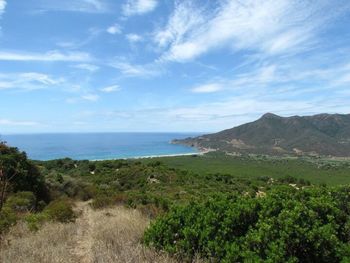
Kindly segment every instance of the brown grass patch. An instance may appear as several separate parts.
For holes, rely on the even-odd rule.
[[[140,242],[144,231],[150,220],[137,210],[133,210],[122,207],[116,207],[118,208],[105,209],[101,212],[105,215],[101,218],[101,213],[93,213],[94,225],[93,237],[94,243],[92,247],[93,261],[97,263],[122,262],[176,262],[168,256],[164,254],[159,254],[143,246]]]
[[[140,211],[119,206],[97,210],[93,210],[87,202],[79,202],[76,207],[79,216],[76,222],[64,224],[58,223],[47,223],[37,232],[30,232],[24,223],[19,223],[5,236],[4,241],[0,245],[0,262],[5,263],[23,262],[30,263],[64,263],[77,262],[86,263],[150,262],[155,263],[176,262],[176,260],[164,253],[159,253],[143,246],[141,240],[145,229],[149,224],[150,219]]]
[[[67,256],[67,252],[72,246],[72,237],[75,233],[76,227],[74,223],[60,224],[62,223],[52,223],[44,225],[37,233],[30,232],[25,223],[20,223],[15,226],[5,238],[0,248],[0,262],[7,263],[23,262],[30,263],[52,262],[53,263],[64,263],[77,262],[72,258]]]

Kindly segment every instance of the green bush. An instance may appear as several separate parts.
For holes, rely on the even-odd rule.
[[[128,199],[127,195],[121,193],[119,194],[103,193],[96,196],[93,200],[91,204],[92,208],[97,209],[98,209],[115,205],[120,204],[124,204],[126,203]]]
[[[9,196],[5,203],[3,208],[0,212],[0,234],[6,231],[12,226],[16,223],[19,217],[17,214],[23,212],[28,212],[34,210],[36,198],[32,192],[19,192]]]
[[[44,213],[34,213],[32,214],[28,214],[24,219],[27,224],[28,228],[32,231],[37,231],[44,222],[48,220],[48,214]]]
[[[9,207],[3,207],[3,208],[0,212],[0,234],[7,231],[9,228],[15,224],[16,224],[17,218],[16,213]]]
[[[271,190],[266,196],[261,198],[236,196],[230,197],[221,196],[213,198],[204,203],[198,202],[183,206],[173,207],[169,213],[155,221],[145,233],[144,240],[146,244],[180,256],[183,261],[191,261],[196,254],[215,262],[350,262],[350,187],[328,188],[323,187],[298,190],[285,186]]]
[[[18,192],[8,197],[6,201],[5,206],[10,207],[13,211],[20,212],[26,212],[33,211],[35,208],[36,199],[34,193],[30,192]]]
[[[115,203],[114,197],[113,196],[105,195],[99,195],[95,197],[92,202],[91,205],[94,209],[98,209],[114,205]]]
[[[81,200],[86,201],[93,198],[97,193],[97,191],[96,186],[89,184],[85,185],[82,185],[78,192],[76,197]]]
[[[73,209],[73,205],[71,201],[67,199],[58,199],[54,201],[53,201],[45,208],[43,212],[46,214],[48,218],[54,221],[63,222],[63,223],[70,222],[75,220],[76,216]]]
[[[8,189],[7,189],[10,193],[14,193],[22,191],[28,191],[33,192],[37,199],[47,201],[49,197],[45,183],[44,178],[40,173],[37,166],[33,164],[33,162],[27,159],[27,156],[25,152],[20,152],[17,148],[8,146],[4,143],[0,141],[0,166],[7,178],[11,178]]]

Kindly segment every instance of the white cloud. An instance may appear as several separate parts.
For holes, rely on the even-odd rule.
[[[84,100],[95,102],[96,101],[99,99],[99,96],[95,94],[84,94],[86,95],[82,95],[81,98]]]
[[[158,75],[161,73],[161,69],[160,69],[155,65],[154,64],[148,65],[142,65],[132,64],[126,61],[121,60],[123,61],[119,62],[120,61],[110,63],[110,66],[120,70],[120,72],[126,76],[130,76],[149,77]]]
[[[5,12],[6,5],[6,3],[7,5],[6,0],[0,0],[0,19],[1,19],[4,12]],[[0,37],[1,35],[1,30],[2,28],[0,24],[0,26]]]
[[[50,86],[54,86],[63,83],[65,79],[59,78],[54,78],[48,75],[42,73],[32,72],[27,72],[25,73],[0,73],[0,89],[20,89],[27,90],[42,89]]]
[[[30,53],[16,52],[12,52],[0,51],[0,61],[46,61],[50,62],[59,61],[70,61],[79,62],[92,60],[89,54],[82,52],[74,52],[62,53],[58,51],[54,50],[55,51],[51,51],[44,53]]]
[[[60,83],[62,81],[58,80],[55,80],[48,76],[49,75],[39,73],[31,72],[29,73],[23,73],[19,74],[19,79],[25,81],[34,81],[47,85],[56,85]]]
[[[0,125],[13,126],[35,126],[39,124],[39,123],[31,121],[17,121],[6,119],[0,119]]]
[[[126,4],[123,7],[123,13],[125,16],[138,15],[147,13],[152,11],[157,7],[158,3],[158,1],[156,0],[127,0]]]
[[[232,80],[227,81],[231,87],[236,88],[241,87],[246,88],[251,88],[252,85],[259,88],[268,84],[281,82],[292,81],[292,80],[289,76],[290,72],[285,71],[283,76],[277,72],[277,66],[273,64],[271,65],[263,65],[257,68],[253,68],[248,70],[244,73],[238,74],[231,79]],[[283,68],[281,65],[280,70]]]
[[[197,93],[212,93],[217,92],[223,89],[223,87],[219,84],[213,83],[211,84],[206,84],[195,87],[191,89],[192,92]]]
[[[13,83],[10,82],[0,81],[0,90],[3,89],[8,89],[13,88],[14,84],[13,86]]]
[[[95,65],[89,64],[83,64],[85,63],[81,64],[73,65],[72,67],[85,70],[92,72],[94,72],[100,69],[100,67]]]
[[[76,0],[72,1],[70,0],[66,0],[52,1],[43,0],[39,1],[38,6],[39,12],[58,11],[80,12],[87,13],[105,13],[109,11],[108,5],[106,4],[104,0]]]
[[[7,4],[5,0],[0,0],[0,18],[1,16],[4,12],[6,7],[6,3]]]
[[[310,48],[315,43],[318,32],[332,19],[340,12],[346,12],[350,6],[349,2],[341,0],[335,5],[329,1],[312,1],[268,0],[264,1],[256,0],[248,0],[243,3],[238,0],[220,1],[214,12],[212,6],[208,8],[202,8],[187,1],[178,2],[168,22],[164,28],[156,31],[154,41],[165,50],[161,59],[181,62],[191,60],[212,50],[224,47],[238,51],[243,49],[269,55],[287,54]]]
[[[113,92],[118,91],[122,88],[119,87],[119,85],[113,85],[111,86],[105,87],[100,89],[101,91],[105,93],[109,93]]]
[[[162,107],[140,107],[136,110],[116,111],[100,111],[96,112],[92,115],[85,116],[84,119],[89,120],[93,117],[103,123],[116,123],[116,120],[123,119],[126,129],[134,128],[135,130],[150,131],[200,131],[218,131],[242,124],[250,121],[254,121],[266,112],[272,112],[283,116],[302,115],[308,115],[325,112],[333,113],[337,112],[342,113],[350,112],[350,106],[347,100],[339,100],[335,97],[331,98],[324,98],[306,99],[300,98],[296,100],[292,98],[276,99],[272,97],[258,96],[254,97],[244,95],[240,96],[229,97],[215,102],[194,103],[190,106]]]
[[[126,38],[129,42],[134,43],[139,42],[143,40],[143,37],[137,34],[128,34],[127,33]]]
[[[56,43],[56,45],[62,48],[67,49],[67,48],[76,50],[82,47],[87,45],[97,38],[98,37],[104,32],[104,30],[94,27],[92,27],[87,30],[87,37],[83,38],[79,38],[68,40],[60,41]]]
[[[154,33],[154,39],[157,44],[161,47],[165,47],[174,42],[179,42],[183,41],[185,37],[195,32],[196,28],[202,25],[206,21],[203,13],[203,9],[195,6],[193,2],[188,1],[176,2],[174,11],[171,15],[167,24],[164,28],[159,30]]]
[[[116,34],[120,34],[122,32],[121,29],[120,25],[116,24],[113,25],[109,27],[108,27],[106,31],[110,34],[114,35]]]

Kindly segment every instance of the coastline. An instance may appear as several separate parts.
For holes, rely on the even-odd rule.
[[[212,151],[213,150],[207,149],[198,149],[198,152],[190,153],[174,154],[156,155],[144,156],[128,158],[122,158],[125,159],[137,159],[154,158],[171,157],[185,156],[198,155],[203,155]]]
[[[139,156],[131,157],[117,158],[99,159],[89,160],[92,161],[97,161],[116,160],[129,160],[148,159],[156,158],[173,157],[187,156],[198,155],[203,155],[205,154],[214,151],[211,149],[199,149],[199,151],[198,152],[188,153],[167,154],[161,155],[153,155]]]

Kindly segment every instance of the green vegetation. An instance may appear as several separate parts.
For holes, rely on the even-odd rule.
[[[47,191],[43,176],[39,172],[36,166],[32,162],[28,160],[26,154],[23,152],[19,152],[17,148],[9,147],[0,141],[0,182],[1,180],[0,189],[0,212],[4,202],[7,194],[13,192],[28,191],[32,192],[35,196],[37,205],[40,200],[48,201]]]
[[[72,222],[76,219],[76,215],[73,209],[73,204],[71,200],[62,198],[53,201],[41,212],[27,214],[24,219],[27,223],[30,230],[35,231],[39,230],[44,223],[48,221],[54,221],[64,223]]]
[[[177,206],[172,208],[169,213],[157,219],[145,233],[145,241],[148,245],[165,250],[180,257],[182,261],[191,261],[197,253],[213,262],[348,262],[350,258],[349,232],[350,228],[350,187],[335,188],[315,187],[300,190],[287,186],[282,186],[267,192],[265,196],[260,198],[240,195],[214,197],[202,202],[194,202],[184,206]]]
[[[17,217],[14,211],[11,209],[7,207],[3,207],[3,208],[0,213],[0,235],[7,230],[16,223],[17,219]]]
[[[25,152],[19,152],[17,148],[7,146],[6,144],[0,142],[0,234],[4,233],[20,219],[25,219],[28,223],[31,229],[36,230],[44,221],[51,220],[62,222],[67,222],[73,220],[75,216],[72,209],[72,203],[68,200],[62,200],[54,197],[54,191],[50,190],[50,185],[34,163],[27,159]]]
[[[2,203],[0,214],[0,234],[4,233],[19,220],[25,221],[31,230],[36,231],[47,221],[70,222],[75,220],[74,204],[76,200],[90,200],[91,208],[98,209],[119,204],[135,208],[154,220],[144,237],[145,243],[159,250],[163,250],[175,255],[182,261],[190,261],[198,255],[212,262],[345,262],[350,259],[349,235],[350,227],[350,188],[344,185],[350,184],[350,162],[315,158],[283,158],[258,155],[252,156],[231,156],[216,152],[200,156],[167,157],[137,160],[77,161],[69,158],[49,161],[30,161],[15,148],[0,144],[0,160]]]
[[[0,141],[0,234],[8,230],[8,228],[15,224],[22,215],[42,209],[45,203],[49,201],[48,190],[46,186],[44,177],[40,173],[36,165],[35,165],[29,160],[24,152],[19,152],[17,148],[9,147]]]
[[[85,200],[89,197],[93,199],[92,206],[98,208],[123,203],[129,206],[161,212],[167,211],[171,205],[179,203],[187,203],[194,200],[204,200],[216,193],[229,194],[233,193],[254,195],[259,191],[264,191],[276,185],[291,183],[301,186],[311,184],[307,179],[290,177],[286,175],[272,180],[269,174],[253,175],[249,178],[240,177],[227,173],[209,173],[209,167],[206,173],[198,173],[183,169],[172,168],[162,162],[153,159],[139,161],[135,160],[120,160],[91,162],[85,161],[76,161],[68,159],[43,162],[37,162],[41,172],[45,176],[51,195],[56,198],[63,197],[76,198]],[[196,160],[203,157],[188,157]]]
[[[200,174],[205,174],[209,175],[218,173],[223,174],[227,174],[236,178],[242,178],[248,180],[255,180],[264,177],[268,177],[276,179],[282,179],[288,177],[292,177],[309,181],[314,184],[318,184],[337,185],[350,183],[350,161],[345,161],[316,158],[290,158],[259,156],[232,156],[217,152],[213,152],[202,156],[192,156],[164,157],[151,160],[145,160],[144,162],[148,162],[157,160],[171,168],[185,170]]]
[[[58,199],[53,201],[44,209],[43,213],[47,215],[48,218],[54,221],[63,222],[63,223],[68,222],[74,221],[75,217],[75,214],[73,210],[73,205],[69,200],[65,199]]]

